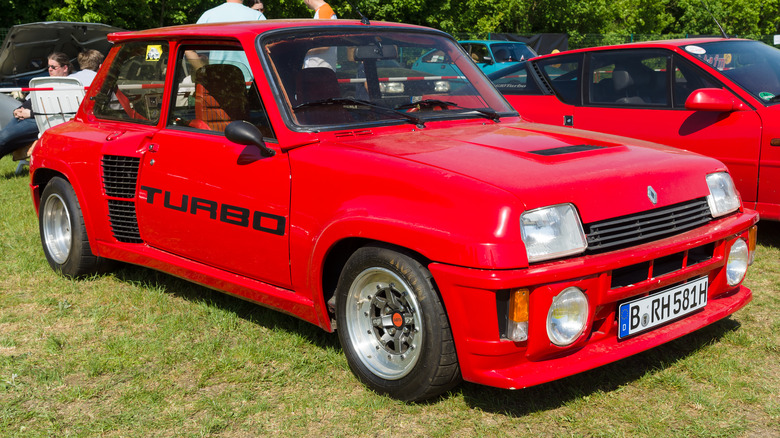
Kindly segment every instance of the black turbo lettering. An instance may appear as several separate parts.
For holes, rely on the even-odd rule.
[[[188,195],[182,195],[179,205],[175,205],[171,203],[171,194],[169,191],[165,191],[164,202],[164,207],[183,212],[187,212],[188,202]]]
[[[277,235],[284,235],[285,229],[285,218],[281,216],[255,211],[253,217],[253,221],[252,225],[255,230],[266,232]],[[274,227],[269,227],[262,224],[262,218],[270,219],[277,225]]]
[[[217,202],[195,197],[193,197],[190,208],[190,213],[194,215],[196,214],[198,210],[203,210],[209,212],[209,217],[215,220],[217,217],[217,212],[218,206]]]
[[[147,192],[147,203],[152,204],[153,202],[154,195],[158,193],[162,193],[162,191],[163,190],[141,185],[141,189]]]
[[[248,227],[249,225],[250,210],[240,207],[223,204],[220,209],[220,221],[244,227]]]

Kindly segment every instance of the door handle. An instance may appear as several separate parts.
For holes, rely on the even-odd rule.
[[[770,145],[773,146],[780,146],[780,138],[774,138],[770,140]]]

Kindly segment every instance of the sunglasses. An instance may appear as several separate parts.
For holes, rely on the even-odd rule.
[[[63,66],[57,65],[48,65],[48,69],[51,70],[55,70],[60,68]]]

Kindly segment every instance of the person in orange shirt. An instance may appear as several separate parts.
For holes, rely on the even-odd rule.
[[[323,67],[329,68],[335,71],[336,61],[337,56],[335,47],[321,47],[309,50],[304,60],[304,68]],[[336,15],[328,3],[322,0],[304,0],[305,4],[311,9],[315,11],[313,19],[337,19]]]
[[[315,11],[313,19],[336,19],[337,17],[333,11],[329,4],[322,0],[304,0],[305,4],[311,9]]]

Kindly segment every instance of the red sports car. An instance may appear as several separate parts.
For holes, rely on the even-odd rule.
[[[524,118],[535,122],[566,126],[642,139],[696,152],[717,158],[727,165],[746,206],[757,209],[763,219],[780,220],[780,50],[757,41],[737,39],[703,38],[648,42],[575,50],[535,58],[524,65],[496,72],[490,76],[499,89]]]
[[[406,401],[435,397],[464,380],[506,388],[518,388],[550,381],[614,361],[684,335],[737,311],[752,298],[742,283],[754,252],[756,212],[743,208],[726,167],[715,159],[639,141],[523,122],[454,39],[441,31],[399,24],[333,20],[270,21],[177,27],[109,35],[114,45],[74,119],[45,131],[31,159],[31,187],[45,255],[53,269],[71,277],[105,270],[112,259],[163,271],[290,314],[337,333],[351,369],[368,387]],[[437,49],[454,61],[455,74],[442,77],[411,69],[416,58]]]

